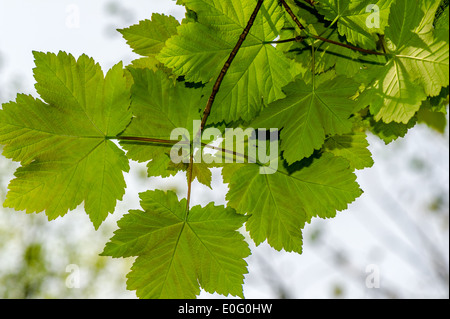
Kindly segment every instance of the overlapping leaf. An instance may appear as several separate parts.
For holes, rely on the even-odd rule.
[[[229,122],[240,119],[251,120],[262,107],[263,103],[270,103],[285,96],[281,88],[293,80],[293,62],[285,58],[282,53],[271,45],[263,42],[274,40],[279,35],[279,31],[284,25],[285,14],[276,0],[264,1],[263,6],[245,42],[239,51],[235,61],[231,66],[216,98],[214,109],[210,117],[210,122],[215,123],[224,121]],[[173,69],[176,74],[185,76],[188,81],[207,83],[216,79],[244,29],[256,5],[256,1],[242,1],[234,0],[225,2],[218,0],[211,1],[199,0],[186,0],[182,2],[188,8],[196,12],[198,16],[198,22],[193,22],[181,25],[178,29],[178,34],[167,41],[166,46],[158,56],[159,60],[168,67]]]
[[[390,22],[386,30],[386,40],[392,55],[384,67],[374,67],[370,72],[379,72],[376,80],[372,88],[369,92],[372,113],[376,114],[376,119],[389,123],[391,122],[408,123],[418,110],[427,96],[435,96],[439,94],[442,88],[449,85],[449,47],[448,32],[432,32],[433,15],[437,7],[434,0],[425,1],[419,6],[414,1],[397,0],[391,9]],[[423,9],[433,7],[434,11],[425,13]]]
[[[357,110],[358,104],[352,97],[358,92],[358,84],[351,80],[342,76],[335,78],[329,79],[332,74],[325,74],[312,83],[306,84],[302,79],[287,86],[285,90],[287,97],[268,106],[252,124],[255,127],[277,128],[282,129],[281,136],[283,155],[287,162],[291,164],[313,154],[314,150],[320,149],[324,143],[326,136],[351,133],[353,124],[349,117]]]
[[[175,193],[171,192],[165,194],[161,191],[150,191],[140,195],[143,211],[131,211],[118,222],[119,228],[112,239],[106,246],[103,255],[118,257],[138,256],[128,276],[128,289],[137,291],[139,298],[183,299],[193,298],[200,293],[200,287],[209,292],[243,297],[242,287],[247,264],[244,259],[251,253],[243,236],[237,231],[248,218],[236,214],[234,209],[215,206],[212,203],[205,207],[192,207],[187,217],[186,212],[186,199],[179,201]]]
[[[394,122],[388,123],[381,121],[376,121],[372,116],[364,120],[369,131],[380,138],[386,145],[391,143],[401,138],[405,137],[409,130],[413,128],[417,123],[417,118],[413,117],[407,124]]]
[[[174,17],[158,14],[153,14],[151,20],[144,20],[137,24],[125,29],[119,30],[127,42],[134,52],[143,56],[153,57],[158,54],[165,45],[165,42],[171,37],[177,34],[177,27],[179,26],[179,22]]]
[[[226,165],[223,172],[225,182],[229,183],[229,191],[227,195],[228,206],[235,208],[238,213],[252,215],[246,223],[246,227],[257,246],[266,240],[272,247],[279,250],[302,252],[302,229],[313,217],[328,218],[335,217],[337,211],[345,210],[349,204],[362,194],[348,161],[341,157],[335,157],[330,152],[318,158],[309,158],[290,167],[283,166],[283,161],[280,157],[278,169],[270,174],[260,174],[260,166],[256,164]]]
[[[356,59],[361,56],[360,54],[347,48],[330,43],[325,42],[321,42],[313,38],[306,38],[301,41],[297,41],[277,44],[277,47],[285,52],[288,57],[295,60],[298,63],[306,70],[303,77],[306,82],[311,81],[311,68],[313,59],[312,50],[312,46],[314,46],[314,73],[319,74],[329,70],[336,65],[336,72],[351,77],[361,65]],[[306,27],[309,34],[326,37],[330,40],[341,43],[346,43],[344,37],[339,36],[337,29],[333,28],[327,28],[317,16],[307,10],[299,9],[298,14],[302,24]],[[284,29],[281,35],[281,40],[288,40],[298,35],[298,29],[289,27],[289,23]]]
[[[356,169],[359,170],[367,168],[372,167],[374,163],[370,150],[368,149],[369,145],[366,133],[356,131],[349,134],[332,136],[328,138],[324,146],[325,150],[332,153],[336,156],[342,157],[348,160],[352,169]]]
[[[5,145],[3,155],[23,164],[15,174],[16,178],[10,183],[5,206],[29,212],[40,212],[45,210],[50,220],[54,219],[74,209],[84,201],[86,212],[97,229],[108,214],[113,212],[117,201],[124,195],[125,182],[122,173],[129,170],[128,160],[123,153],[109,138],[120,134],[132,119],[129,111],[130,93],[125,80],[121,63],[113,67],[105,77],[99,65],[83,54],[77,61],[73,56],[61,52],[57,55],[35,52],[36,67],[34,73],[37,82],[36,89],[44,101],[25,95],[18,95],[17,100],[4,105],[0,113],[0,143]]]
[[[435,25],[436,29],[440,30],[440,29],[449,31],[449,22],[448,24],[449,18],[449,6],[447,6],[440,14],[437,18],[435,22]]]
[[[132,122],[123,133],[121,137],[133,137],[139,141],[124,141],[120,142],[126,151],[128,157],[139,162],[149,162],[148,167],[149,176],[157,176],[168,177],[188,168],[185,162],[174,164],[171,159],[170,154],[172,148],[176,142],[185,142],[189,145],[199,130],[202,109],[206,104],[204,88],[188,88],[185,82],[177,82],[172,79],[164,72],[160,70],[156,71],[145,69],[136,69],[130,68],[134,83],[132,87],[132,111],[134,116]],[[211,179],[211,173],[204,163],[195,163],[194,176],[200,182],[210,187]],[[140,141],[139,138],[144,139],[170,141],[173,137],[172,132],[189,132],[176,139],[173,144]],[[197,128],[193,122],[197,121]]]
[[[390,7],[395,0],[380,0],[376,1],[372,0],[325,0],[319,2],[317,6],[319,12],[325,16],[325,18],[331,21],[337,21],[338,25],[339,34],[346,37],[348,41],[355,45],[360,46],[366,49],[375,50],[377,41],[376,34],[383,34],[388,21]]]
[[[435,97],[430,97],[422,104],[421,108],[417,114],[417,119],[419,123],[425,123],[426,125],[442,134],[444,134],[446,130],[448,122],[447,119],[449,100],[449,87],[447,87],[442,90],[440,95]]]

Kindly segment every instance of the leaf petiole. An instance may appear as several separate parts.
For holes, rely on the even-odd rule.
[[[386,53],[378,52],[370,50],[368,50],[360,48],[350,45],[342,43],[327,39],[321,36],[315,35],[313,35],[307,31],[307,30],[299,20],[285,0],[280,0],[281,3],[284,7],[287,12],[300,29],[301,30],[305,31],[305,32],[309,38],[310,37],[325,42],[339,46],[347,48],[352,50],[357,51],[368,54],[377,55],[386,55]],[[291,41],[296,41],[294,37]],[[284,41],[287,42],[289,41]]]

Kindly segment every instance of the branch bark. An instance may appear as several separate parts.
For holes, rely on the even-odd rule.
[[[142,137],[141,137],[120,136],[112,138],[121,141],[129,141],[142,142],[154,144],[161,144],[174,145],[178,143],[177,141],[161,139],[148,138]]]
[[[205,109],[203,113],[203,118],[201,124],[201,133],[205,127],[217,94],[219,90],[224,78],[228,71],[238,52],[239,51],[255,21],[256,18],[260,10],[264,0],[259,0],[255,9],[250,18],[246,27],[243,32],[240,36],[238,42],[231,53],[227,61],[223,67],[219,76],[216,81],[211,95],[208,101]]]
[[[264,0],[259,0],[251,16],[250,17],[246,27],[243,32],[240,36],[238,41],[236,45],[230,54],[228,59],[222,69],[214,85],[213,90],[205,108],[203,113],[203,117],[201,123],[201,127],[199,131],[196,135],[195,139],[200,138],[203,131],[205,127],[213,106],[216,97],[220,89],[222,83],[231,65],[238,53],[249,33],[263,4]],[[188,192],[187,196],[186,219],[189,214],[192,184],[194,157],[192,146],[191,145],[191,149],[190,164],[188,170]]]
[[[281,3],[294,22],[295,22],[300,29],[301,30],[305,30],[306,33],[311,37],[322,41],[325,42],[343,47],[368,54],[377,55],[386,55],[385,53],[368,50],[360,48],[350,45],[338,42],[324,38],[323,37],[309,34],[306,29],[303,25],[299,20],[285,0],[280,0]],[[296,41],[296,38],[293,38],[292,41]]]
[[[285,0],[280,0],[281,3],[287,12],[291,17],[292,19],[297,25],[300,29],[301,30],[305,30],[305,28],[294,13],[290,7],[286,2]]]

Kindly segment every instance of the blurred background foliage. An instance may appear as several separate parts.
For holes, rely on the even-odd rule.
[[[305,230],[305,252],[302,256],[275,251],[266,245],[252,248],[252,254],[248,259],[249,271],[244,288],[246,298],[449,298],[449,195],[448,178],[449,132],[448,119],[429,120],[410,131],[405,137],[387,146],[374,136],[370,136],[371,149],[376,163],[372,169],[359,172],[359,181],[366,194],[346,211],[333,220],[314,220]],[[96,232],[82,210],[78,210],[49,223],[44,214],[28,214],[0,208],[0,298],[135,298],[135,293],[126,290],[126,275],[133,261],[98,256],[116,228],[116,222],[129,208],[138,208],[137,193],[150,188],[171,189],[183,196],[185,189],[182,176],[169,180],[147,179],[145,168],[134,163],[132,173],[127,176],[128,196],[118,205],[117,210]],[[117,28],[137,23],[137,15],[131,4],[115,1],[105,1],[103,12],[105,16],[103,28],[104,36],[110,39],[120,38]],[[214,200],[219,205],[225,204],[226,185],[221,182],[220,171],[214,171],[213,183],[219,191],[212,192],[197,185],[195,204],[203,204]],[[24,92],[24,74],[15,73],[4,80],[0,77],[0,104],[14,99],[16,92]],[[4,201],[9,183],[18,165],[0,156],[0,202]],[[381,272],[381,289],[369,289],[364,285],[367,277],[366,267],[371,264],[379,265]],[[0,75],[6,63],[3,52],[12,49],[0,47]],[[69,281],[75,277],[80,285],[74,288]],[[202,297],[217,297],[202,293]]]
[[[24,299],[35,298],[119,298],[127,295],[124,278],[131,264],[131,260],[114,260],[98,256],[102,250],[104,243],[114,230],[115,224],[110,222],[97,233],[92,227],[88,221],[83,219],[82,212],[74,212],[66,219],[49,222],[44,214],[28,214],[0,208],[0,298]],[[0,202],[4,201],[8,182],[12,177],[15,165],[1,156],[0,161]]]

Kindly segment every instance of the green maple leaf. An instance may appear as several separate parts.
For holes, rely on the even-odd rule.
[[[442,88],[449,85],[449,45],[448,32],[437,31],[433,32],[433,17],[437,7],[434,1],[429,0],[419,3],[413,1],[397,0],[391,9],[390,22],[386,30],[386,39],[391,55],[385,66],[369,68],[370,72],[378,72],[377,77],[372,87],[368,92],[372,111],[377,121],[382,120],[387,123],[394,122],[407,124],[419,109],[425,99],[429,96],[435,96],[439,94]],[[430,7],[434,9],[425,13],[425,9]]]
[[[385,65],[386,61],[378,61],[377,56],[366,55],[346,47],[312,38],[305,37],[302,41],[290,41],[278,44],[277,47],[285,52],[286,56],[296,61],[305,71],[303,74],[303,80],[307,83],[311,83],[311,67],[313,59],[312,48],[314,45],[314,68],[315,74],[320,74],[329,71],[334,68],[336,75],[343,75],[349,78],[354,78],[357,82],[369,84],[376,76],[367,72],[362,72],[365,68],[365,64],[374,64]],[[315,36],[320,36],[329,40],[346,45],[352,45],[346,39],[346,37],[340,35],[337,26],[325,26],[323,21],[314,11],[301,8],[298,11],[297,15],[309,34]],[[288,24],[282,31],[281,36],[281,40],[289,40],[299,35],[297,29]]]
[[[388,123],[381,121],[376,121],[372,116],[363,121],[367,124],[367,126],[369,131],[380,138],[387,145],[400,138],[405,137],[409,130],[413,128],[417,123],[417,118],[413,117],[407,124],[394,122]]]
[[[223,170],[224,181],[229,184],[229,191],[226,197],[229,207],[235,208],[238,213],[251,215],[246,225],[246,227],[257,246],[266,240],[275,249],[301,253],[303,244],[302,231],[306,223],[310,222],[313,217],[328,218],[335,217],[337,211],[345,210],[349,204],[362,194],[348,161],[341,157],[335,157],[331,153],[327,153],[318,158],[309,158],[290,167],[283,166],[283,161],[280,157],[278,170],[267,175],[260,174],[260,166],[256,164],[240,164],[226,165]]]
[[[45,211],[50,219],[55,219],[74,209],[84,201],[86,212],[97,229],[109,214],[113,212],[117,201],[123,197],[125,186],[123,172],[128,172],[129,168],[128,160],[124,154],[109,138],[121,134],[132,118],[129,110],[130,96],[121,62],[115,66],[104,76],[100,66],[83,54],[77,61],[73,56],[61,52],[57,55],[34,52],[36,65],[34,75],[37,82],[36,89],[44,101],[25,95],[18,95],[16,101],[4,105],[0,113],[0,143],[5,145],[3,152],[5,156],[22,164],[15,174],[16,178],[11,182],[4,206],[29,212],[40,212]]]
[[[139,24],[131,26],[127,28],[119,30],[129,45],[135,53],[144,56],[152,57],[158,54],[165,45],[165,42],[171,37],[177,34],[177,27],[181,24],[173,17],[154,13],[151,20],[144,20],[139,22]]]
[[[449,31],[449,22],[448,24],[449,18],[449,6],[448,6],[440,13],[435,22],[435,26],[437,30],[441,29]]]
[[[349,42],[367,49],[376,50],[376,34],[383,34],[388,22],[390,7],[394,1],[392,0],[380,0],[376,1],[372,0],[325,0],[320,2],[317,6],[318,12],[324,15],[326,19],[333,21],[337,20],[338,26],[339,34],[346,37]],[[375,22],[370,19],[374,12],[369,8],[373,8],[375,4],[379,10],[376,14],[379,14],[379,26],[375,26]]]
[[[336,156],[342,157],[346,159],[350,162],[351,168],[359,170],[366,168],[372,167],[374,164],[370,150],[368,148],[369,144],[367,140],[367,135],[363,132],[355,132],[343,135],[338,135],[328,138],[324,146],[325,150],[332,153]]]
[[[201,121],[201,109],[206,103],[205,89],[201,87],[197,88],[189,88],[185,82],[175,81],[166,73],[160,70],[155,71],[147,69],[136,69],[130,68],[129,70],[133,77],[134,84],[131,89],[133,118],[132,122],[123,133],[122,136],[169,141],[173,132],[178,129],[185,129],[190,133],[182,138],[188,143],[192,141],[197,132],[194,127],[194,121]],[[148,162],[148,176],[174,177],[179,171],[187,171],[189,159],[185,162],[174,164],[171,159],[170,154],[173,144],[151,143],[136,141],[122,141],[121,144],[127,152],[127,156],[131,159],[140,162]],[[211,173],[207,165],[203,163],[194,163],[193,178],[211,188]]]
[[[428,100],[423,103],[421,108],[417,114],[417,118],[419,123],[424,123],[424,124],[442,134],[446,133],[447,125],[447,118],[445,113],[439,112],[434,112],[431,108]]]
[[[190,88],[186,86],[185,82],[178,82],[168,77],[168,75],[161,70],[155,71],[147,69],[136,69],[130,68],[129,70],[133,76],[134,84],[131,89],[132,104],[131,107],[134,117],[131,123],[123,133],[122,136],[129,136],[165,140],[169,140],[173,130],[179,128],[186,128],[192,137],[194,120],[201,120],[201,108],[206,104],[203,88]],[[153,146],[145,147],[139,144],[134,145],[126,142],[122,143],[129,152],[133,160],[143,161],[147,161],[152,159],[148,151]]]
[[[279,35],[279,31],[284,25],[285,13],[275,0],[269,0],[264,3],[258,16],[246,40],[243,44],[236,57],[237,62],[232,64],[222,84],[219,92],[215,100],[214,110],[209,119],[211,123],[230,122],[241,119],[248,121],[252,119],[262,107],[264,103],[270,103],[285,96],[281,89],[293,79],[292,62],[273,46],[264,42],[274,40]],[[245,28],[256,4],[254,1],[224,1],[187,0],[182,2],[188,8],[196,12],[198,16],[197,22],[193,22],[181,25],[177,30],[178,34],[167,41],[158,58],[167,67],[173,69],[176,74],[185,76],[187,81],[208,83],[216,80],[241,34]]]
[[[447,126],[447,119],[449,100],[449,87],[444,88],[439,96],[429,98],[422,104],[421,108],[417,114],[417,119],[419,123],[423,123],[442,134],[444,134],[446,130]]]
[[[136,290],[139,298],[171,298],[178,299],[193,298],[200,293],[200,287],[208,292],[243,297],[242,286],[247,267],[245,259],[251,253],[243,236],[237,231],[248,218],[237,214],[233,209],[215,206],[212,203],[205,207],[196,206],[191,209],[186,217],[186,199],[179,201],[175,193],[170,192],[166,194],[161,191],[150,191],[140,195],[143,211],[131,211],[118,222],[119,228],[106,246],[102,255],[116,257],[125,257],[138,256],[128,276],[127,286],[131,290]]]
[[[422,19],[416,28],[414,29],[415,33],[424,36],[429,35],[431,38],[435,29],[439,29],[439,26],[434,26],[436,19],[437,12],[442,2],[438,0],[423,0],[418,3],[418,6],[423,13]],[[419,20],[420,14],[417,19]]]
[[[257,127],[276,128],[283,129],[280,134],[284,159],[290,164],[312,155],[314,151],[320,149],[324,143],[327,135],[333,135],[349,133],[352,131],[353,123],[350,119],[351,115],[357,110],[358,104],[352,97],[357,93],[359,85],[352,80],[341,76],[334,78],[332,72],[319,77],[315,82],[307,84],[301,79],[285,87],[287,98],[275,102],[268,106],[250,126]]]
[[[310,82],[312,72],[310,71],[312,62],[312,48],[313,44],[315,48],[315,54],[314,58],[315,64],[314,70],[317,75],[329,70],[336,65],[336,72],[351,77],[360,68],[360,64],[356,59],[361,56],[358,52],[353,51],[341,46],[325,42],[321,42],[313,38],[307,38],[300,42],[290,42],[278,44],[277,47],[285,52],[287,57],[293,59],[302,66],[305,70],[309,70],[304,73],[303,78],[306,82]],[[341,37],[336,29],[332,28],[330,29],[326,28],[316,15],[306,10],[300,9],[298,13],[299,18],[310,34],[317,36],[320,35],[330,40],[341,43],[345,43],[345,38]],[[298,35],[297,30],[286,26],[281,35],[281,40],[291,39]],[[345,67],[345,70],[341,70]]]

